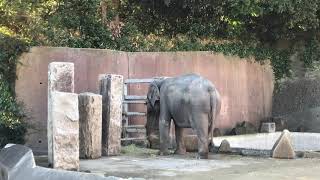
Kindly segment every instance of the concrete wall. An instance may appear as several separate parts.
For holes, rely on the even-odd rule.
[[[219,128],[231,128],[238,122],[245,120],[257,125],[260,120],[271,115],[272,109],[273,75],[270,65],[261,65],[252,61],[210,52],[142,52],[130,53],[108,50],[86,49],[60,48],[42,47],[33,47],[30,52],[22,55],[20,59],[22,65],[18,65],[17,72],[16,91],[18,99],[24,102],[28,115],[27,121],[33,127],[29,129],[27,137],[27,145],[31,147],[35,152],[47,152],[46,130],[47,118],[47,79],[48,63],[55,61],[62,61],[73,62],[75,65],[75,93],[88,92],[98,93],[98,75],[104,73],[111,73],[120,74],[127,78],[149,78],[157,76],[174,76],[192,72],[197,73],[211,80],[216,86],[222,97],[222,107],[221,114],[215,125]],[[142,95],[146,94],[147,87],[144,85],[135,85],[129,88],[130,94]],[[143,119],[132,119],[130,123],[141,124],[145,123]],[[133,107],[144,112],[146,107]]]
[[[280,87],[274,91],[273,104],[273,116],[277,117],[278,120],[283,120],[287,127],[285,127],[291,131],[320,132],[320,78],[319,74],[310,76],[294,78],[295,79],[287,79],[280,83]]]

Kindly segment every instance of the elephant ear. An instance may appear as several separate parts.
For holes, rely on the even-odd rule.
[[[148,101],[150,102],[152,107],[154,107],[157,100],[158,102],[160,99],[160,94],[158,86],[154,82],[150,84],[147,96]]]

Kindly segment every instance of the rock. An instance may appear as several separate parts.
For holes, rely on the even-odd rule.
[[[227,140],[223,140],[220,145],[219,150],[218,148],[218,152],[223,153],[228,153],[232,152],[230,145],[230,144]]]
[[[48,136],[51,140],[51,145],[52,149],[48,149],[52,152],[48,155],[52,155],[52,167],[56,169],[75,170],[79,170],[79,123],[78,100],[78,95],[73,93],[67,93],[63,92],[53,91],[49,99],[48,112],[48,123],[52,124],[49,127],[53,129],[48,130]]]
[[[312,151],[308,151],[304,152],[304,158],[318,158],[319,160],[320,156],[320,152]]]
[[[235,128],[233,128],[229,134],[231,135],[235,135],[252,134],[257,133],[257,129],[256,128],[252,123],[246,121],[242,121],[244,122],[238,123],[236,124]]]
[[[80,148],[79,146],[80,152],[80,158],[89,159],[93,159],[101,157],[101,150],[102,142],[101,138],[102,132],[102,96],[97,94],[89,93],[82,93],[78,95],[79,103],[79,130]]]
[[[295,152],[296,156],[296,157],[300,158],[304,158],[305,154],[303,151],[297,151]]]
[[[275,132],[276,129],[275,124],[274,122],[265,122],[261,124],[261,127],[260,132],[263,133],[271,133]]]
[[[48,103],[51,102],[51,93],[55,91],[66,92],[74,93],[74,65],[73,63],[61,62],[53,62],[49,64],[48,69]],[[48,158],[49,164],[51,164],[52,166],[53,161],[52,159],[53,155],[52,156],[53,148],[53,139],[52,134],[54,133],[50,132],[53,130],[52,124],[53,126],[52,122],[49,121],[49,116],[48,118],[47,126],[48,150]]]
[[[243,149],[239,152],[241,152],[240,154],[244,156],[251,156],[266,157],[271,157],[271,151],[269,150],[261,150],[247,149]]]
[[[16,179],[20,172],[27,168],[32,168],[36,166],[34,159],[33,154],[31,150],[25,146],[19,145],[9,145],[11,146],[7,146],[0,151],[0,179],[3,180],[7,180]]]
[[[274,145],[272,149],[272,157],[274,158],[291,159],[295,158],[295,153],[292,144],[291,140],[290,133],[288,130],[284,130],[279,138]]]
[[[94,174],[69,171],[59,170],[47,168],[36,166],[34,158],[33,153],[30,148],[22,145],[14,145],[9,147],[5,148],[0,151],[0,180],[89,180],[87,179],[94,180],[123,180],[122,178],[112,177],[114,176],[109,177],[105,177],[98,175]]]
[[[217,137],[222,136],[222,134],[219,128],[214,128],[213,133],[213,137]]]
[[[282,122],[286,127],[289,130],[295,132],[312,132],[319,133],[320,131],[320,105],[316,107],[310,108],[306,108],[300,111],[296,112],[288,113],[284,115],[282,115],[276,118],[277,120]]]
[[[102,96],[102,155],[107,156],[115,155],[119,155],[121,148],[122,114],[122,109],[123,87],[123,76],[111,74],[105,75],[100,75],[100,93]]]
[[[273,117],[272,120],[274,123],[275,121],[276,131],[282,131],[286,129],[288,129],[288,121],[286,119],[279,117]]]

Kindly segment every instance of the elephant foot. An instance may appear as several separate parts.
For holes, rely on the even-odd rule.
[[[174,153],[180,155],[185,155],[186,153],[186,149],[183,149],[179,148],[181,149],[176,149]]]
[[[208,159],[208,153],[198,153],[197,158],[198,159]]]
[[[159,154],[161,156],[171,155],[169,154],[171,153],[167,150],[168,151],[159,151],[158,155]]]

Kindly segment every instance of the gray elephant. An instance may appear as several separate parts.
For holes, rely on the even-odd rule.
[[[168,148],[169,142],[169,132],[171,120],[172,118],[175,125],[176,141],[176,145],[177,147],[175,153],[180,154],[185,154],[186,152],[185,146],[183,140],[184,128],[192,128],[197,135],[198,139],[198,148],[199,158],[204,159],[208,159],[209,138],[212,138],[212,133],[214,126],[214,122],[220,111],[221,102],[219,93],[213,84],[208,80],[196,74],[189,74],[171,78],[158,79],[151,83],[149,87],[147,96],[148,112],[156,116],[150,119],[158,119],[160,138],[160,155],[165,155],[169,154]],[[151,124],[147,122],[147,126]]]

